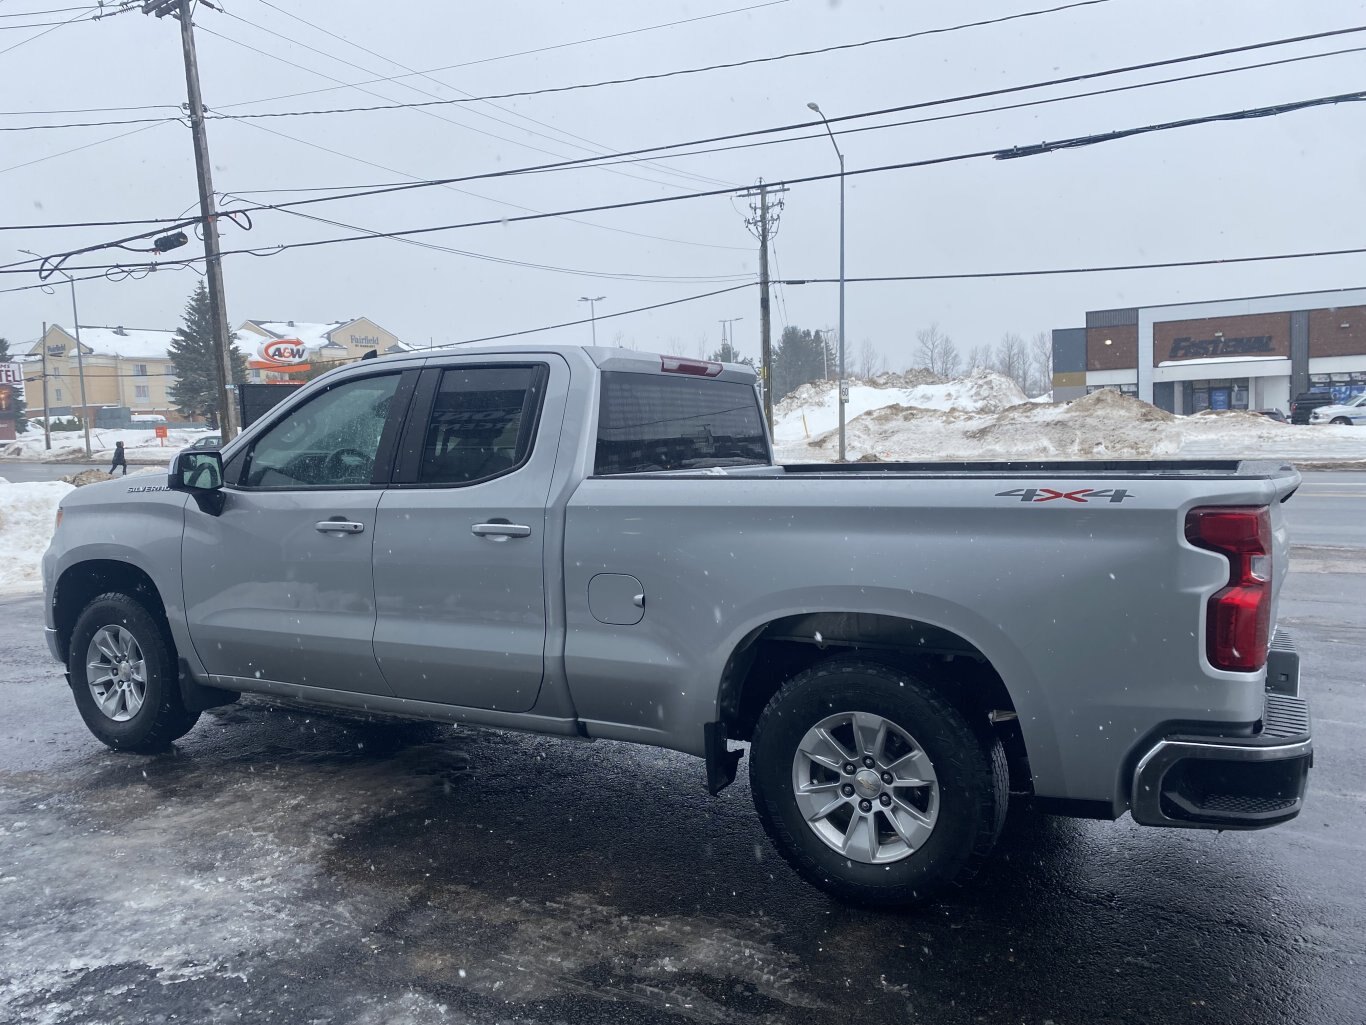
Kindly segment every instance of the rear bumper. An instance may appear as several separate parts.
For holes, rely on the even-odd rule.
[[[1134,820],[1144,825],[1212,829],[1260,829],[1288,821],[1299,814],[1313,757],[1310,716],[1307,703],[1298,696],[1298,657],[1289,638],[1277,637],[1268,666],[1264,711],[1257,730],[1246,736],[1172,736],[1158,741],[1139,760],[1134,775],[1130,809]]]

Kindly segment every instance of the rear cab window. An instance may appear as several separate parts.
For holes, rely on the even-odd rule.
[[[690,376],[603,370],[594,473],[598,476],[770,464],[770,455],[757,388],[747,383]]]

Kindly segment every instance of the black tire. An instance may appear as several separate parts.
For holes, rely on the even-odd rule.
[[[1332,420],[1330,424],[1337,425],[1352,425],[1352,420],[1346,417],[1337,417]]]
[[[93,599],[77,618],[68,653],[69,678],[77,708],[90,731],[111,749],[141,753],[164,751],[173,742],[187,733],[196,724],[200,713],[186,711],[181,698],[174,647],[164,624],[137,598],[118,592],[107,592]],[[91,688],[87,654],[93,638],[104,628],[117,628],[131,635],[142,655],[143,685],[140,707],[124,721],[117,721],[103,710]]]
[[[856,657],[836,656],[815,665],[785,683],[765,708],[755,728],[750,753],[750,778],[754,801],[765,829],[783,857],[808,881],[846,901],[869,906],[907,906],[923,902],[944,887],[965,882],[982,866],[1003,826],[1008,804],[1008,772],[1003,748],[983,722],[978,729],[948,699],[927,684],[887,664]],[[908,734],[932,765],[937,787],[936,814],[927,839],[909,853],[887,863],[864,863],[834,849],[807,823],[794,794],[794,761],[806,732],[831,716],[854,711],[879,717]],[[893,845],[892,822],[874,806],[870,818]]]

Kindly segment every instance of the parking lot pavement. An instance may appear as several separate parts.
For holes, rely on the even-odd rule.
[[[374,727],[249,702],[210,712],[172,754],[150,758],[110,753],[88,736],[42,643],[40,599],[0,600],[0,916],[0,1022],[102,1022],[737,1022],[1076,1023],[1333,1023],[1366,1021],[1366,894],[1358,871],[1366,846],[1366,718],[1361,666],[1366,663],[1366,573],[1314,572],[1291,575],[1282,599],[1282,622],[1296,631],[1316,720],[1316,761],[1306,813],[1289,825],[1261,833],[1182,832],[1048,818],[1014,808],[996,860],[977,883],[924,910],[891,914],[845,908],[799,882],[762,836],[743,781],[711,799],[697,759],[614,743],[588,743],[488,731]]]

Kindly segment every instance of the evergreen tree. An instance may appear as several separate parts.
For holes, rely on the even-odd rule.
[[[183,321],[169,347],[171,366],[175,379],[168,389],[168,399],[186,416],[204,415],[212,427],[220,425],[217,365],[214,348],[211,309],[206,285],[201,282],[186,304]],[[234,383],[242,383],[246,377],[246,359],[234,344],[231,351]]]
[[[742,356],[730,340],[725,340],[718,349],[714,351],[707,357],[710,361],[728,363],[741,363],[753,366],[755,361],[750,357]]]
[[[24,415],[26,407],[23,394],[19,388],[10,386],[8,398],[0,412],[0,418],[14,421],[16,433],[23,433],[27,428],[28,421]],[[0,336],[0,363],[12,362],[13,358],[9,348],[9,341],[5,338]]]
[[[820,333],[790,325],[784,329],[781,339],[773,352],[773,400],[777,402],[804,384],[824,379],[828,376],[833,380],[836,369],[835,353]]]

